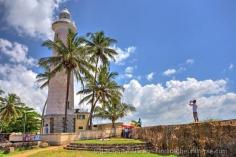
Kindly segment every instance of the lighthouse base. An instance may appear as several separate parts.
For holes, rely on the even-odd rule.
[[[43,121],[43,132],[44,134],[53,133],[63,133],[64,131],[64,127],[65,115],[63,114],[54,114],[52,115],[45,115]],[[76,116],[75,114],[71,114],[67,115],[67,133],[71,133],[75,132],[75,128]]]

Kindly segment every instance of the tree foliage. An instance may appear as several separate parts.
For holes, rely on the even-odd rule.
[[[103,119],[107,119],[111,120],[112,124],[112,128],[115,129],[115,123],[119,118],[123,118],[125,116],[130,112],[131,112],[135,111],[135,107],[129,104],[123,103],[119,100],[121,99],[113,99],[113,100],[108,102],[102,106],[98,106],[95,108],[94,117],[98,117]]]
[[[101,97],[96,97],[98,92],[97,90],[96,92],[97,86],[98,88],[97,83],[99,82],[98,73],[101,73],[101,70],[107,70],[104,68],[109,66],[109,61],[112,60],[110,59],[115,60],[115,56],[119,54],[113,49],[109,47],[113,44],[116,43],[116,40],[106,36],[104,32],[100,31],[101,32],[91,33],[87,33],[87,38],[82,38],[83,41],[86,46],[86,51],[89,55],[90,57],[89,62],[90,62],[94,65],[96,69],[94,73],[93,77],[87,78],[86,79],[87,87],[90,86],[92,89],[89,94],[90,95],[86,95],[85,99],[84,99],[80,101],[82,102],[86,99],[91,99],[87,102],[89,102],[91,106],[90,111],[89,120],[87,126],[88,130],[92,128],[92,115],[94,111],[94,109],[97,103]],[[86,93],[86,89],[85,91],[84,95]]]
[[[26,133],[27,132],[35,132],[39,130],[40,124],[40,116],[34,109],[29,107],[23,103],[21,101],[20,97],[19,97],[15,94],[9,94],[3,98],[3,95],[1,101],[0,106],[0,132],[8,133],[15,132],[23,132],[25,128]]]

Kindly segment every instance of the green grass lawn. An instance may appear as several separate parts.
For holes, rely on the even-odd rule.
[[[112,139],[101,141],[103,140],[98,139],[94,140],[83,140],[75,141],[75,143],[84,144],[134,144],[145,143],[142,141],[133,139],[117,138],[110,138]]]
[[[9,157],[19,154],[25,153],[26,152],[30,152],[30,151],[39,149],[41,148],[36,147],[38,148],[29,149],[25,149],[23,148],[19,149],[21,148],[17,148],[14,152],[6,154],[2,151],[0,151],[0,157]]]
[[[76,151],[72,151],[62,149],[56,150],[43,151],[30,156],[28,157],[177,157],[173,155],[168,156],[164,156],[148,153],[144,152],[136,153],[128,152],[130,153],[104,153],[94,152]]]

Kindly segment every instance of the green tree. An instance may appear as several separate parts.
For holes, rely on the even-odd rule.
[[[131,123],[135,125],[137,127],[141,127],[142,125],[141,119],[140,117],[138,121],[134,120],[131,121]]]
[[[34,109],[29,107],[25,105],[24,105],[20,107],[20,109],[22,114],[14,121],[9,122],[9,124],[4,126],[3,131],[3,132],[7,133],[16,132],[29,132],[27,133],[35,132],[39,131],[40,127],[40,121],[41,119],[40,114],[37,113]]]
[[[107,103],[102,106],[97,106],[95,109],[93,117],[99,117],[103,119],[107,119],[111,120],[112,124],[112,129],[113,137],[116,133],[115,122],[120,118],[122,118],[126,116],[129,112],[131,112],[135,111],[135,107],[131,105],[125,103],[121,103],[120,100],[114,99],[113,100],[108,103]]]
[[[96,72],[95,70],[93,79],[92,83],[89,77],[89,84],[93,86],[96,86],[98,71],[99,67],[99,63],[101,63],[102,66],[107,65],[105,66],[109,65],[109,60],[111,59],[115,60],[115,56],[119,54],[113,49],[109,47],[111,46],[111,45],[117,42],[113,39],[106,36],[105,35],[103,31],[99,31],[101,32],[91,33],[87,33],[87,38],[83,38],[83,42],[85,43],[87,47],[86,49],[90,56],[90,60],[94,65],[95,63]],[[93,91],[92,89],[92,98],[90,102],[91,106],[89,120],[88,122],[90,123],[89,128],[87,124],[87,128],[91,129],[92,127],[92,116],[91,116],[93,113],[94,107],[97,101],[95,97],[96,94],[95,87]]]
[[[82,94],[85,95],[82,100],[81,98],[80,104],[84,103],[91,104],[92,104],[91,107],[89,118],[90,116],[90,118],[87,125],[91,125],[89,127],[91,130],[92,126],[92,115],[97,104],[98,103],[103,104],[107,102],[111,101],[111,99],[115,97],[118,99],[120,99],[122,95],[121,91],[124,89],[115,82],[115,78],[117,75],[117,73],[111,72],[109,72],[107,67],[106,66],[102,66],[104,67],[99,68],[98,72],[98,76],[95,84],[93,78],[87,78],[85,82],[86,82],[85,87],[84,89],[78,92],[78,94]]]
[[[21,111],[20,108],[23,104],[20,99],[16,94],[7,94],[9,95],[5,98],[3,98],[2,103],[2,107],[0,109],[0,116],[1,120],[6,122],[7,123],[11,122],[9,121],[14,121],[21,115]]]
[[[67,110],[69,106],[69,87],[72,74],[73,73],[78,81],[79,79],[83,86],[83,75],[89,77],[91,77],[90,72],[91,69],[94,69],[92,65],[87,61],[88,56],[85,52],[85,48],[82,44],[81,39],[77,36],[78,35],[70,30],[69,31],[67,35],[66,42],[65,44],[61,39],[57,39],[56,41],[48,40],[43,43],[43,46],[45,46],[56,51],[58,56],[54,56],[43,58],[42,57],[39,61],[39,65],[43,67],[51,67],[50,73],[51,77],[53,77],[58,73],[62,71],[66,73],[67,77],[66,82],[67,82],[67,86],[65,104],[65,115],[64,128],[64,132],[67,132]]]

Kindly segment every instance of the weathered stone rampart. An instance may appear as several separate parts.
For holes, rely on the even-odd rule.
[[[223,121],[217,121],[211,122],[197,123],[178,125],[166,125],[138,128],[134,129],[132,135],[133,138],[145,140],[147,142],[151,142],[154,146],[156,152],[161,153],[171,153],[178,154],[182,156],[191,157],[236,157],[236,120],[227,120]]]

